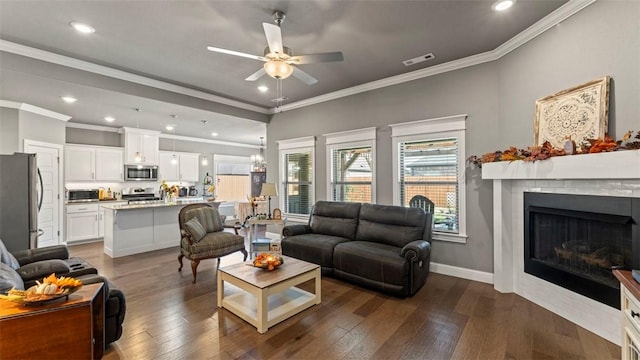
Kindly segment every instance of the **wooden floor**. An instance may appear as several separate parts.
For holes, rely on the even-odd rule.
[[[227,311],[217,309],[215,260],[201,261],[197,284],[191,284],[190,266],[186,263],[183,271],[178,273],[177,248],[114,259],[104,255],[101,242],[70,247],[72,256],[82,256],[126,293],[127,307],[123,336],[106,350],[104,359],[599,359],[620,359],[620,347],[516,295],[497,293],[491,285],[432,273],[423,288],[412,298],[398,299],[330,278],[322,279],[322,303],[307,310],[277,325],[261,336],[254,327]],[[242,261],[240,253],[223,258],[222,266]]]

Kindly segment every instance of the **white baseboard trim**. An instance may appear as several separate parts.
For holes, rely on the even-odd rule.
[[[446,275],[453,276],[465,279],[482,282],[484,283],[493,284],[493,273],[486,272],[443,264],[431,262],[430,265],[430,271],[441,274]]]

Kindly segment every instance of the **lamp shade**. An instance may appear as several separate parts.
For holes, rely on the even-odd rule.
[[[277,59],[273,59],[266,62],[263,66],[267,74],[274,78],[279,79],[285,79],[291,75],[293,71],[293,67],[285,62],[281,60]]]
[[[276,184],[272,183],[264,183],[263,182],[261,191],[260,196],[278,196],[278,194]]]

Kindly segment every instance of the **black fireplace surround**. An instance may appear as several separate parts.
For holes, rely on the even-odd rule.
[[[620,308],[620,295],[619,284],[612,274],[612,269],[640,269],[640,198],[524,192],[524,264],[525,272],[613,307]]]

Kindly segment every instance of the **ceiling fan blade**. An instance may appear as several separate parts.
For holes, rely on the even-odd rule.
[[[260,68],[259,70],[249,76],[244,80],[249,81],[255,81],[257,80],[266,74],[266,71],[263,69],[265,68]]]
[[[268,45],[271,53],[283,54],[283,44],[280,27],[276,25],[268,23],[263,23],[263,26],[265,33]]]
[[[305,72],[294,66],[293,69],[292,75],[303,82],[308,85],[312,85],[318,82],[318,80],[313,77]]]
[[[259,56],[240,52],[236,51],[219,48],[210,46],[207,46],[207,49],[210,51],[226,54],[231,55],[243,57],[253,59],[255,60],[268,61],[268,59],[262,56]]]
[[[343,61],[343,56],[342,52],[331,52],[327,53],[320,53],[316,54],[300,55],[294,56],[286,62],[296,64],[306,64],[313,63],[332,62],[336,62]]]

